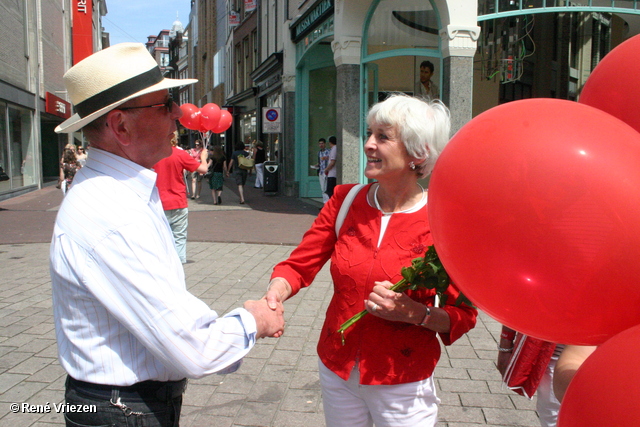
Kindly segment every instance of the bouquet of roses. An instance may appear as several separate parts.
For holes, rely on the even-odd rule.
[[[391,287],[390,289],[398,293],[401,293],[407,290],[428,289],[435,289],[436,293],[439,298],[439,306],[442,307],[446,304],[448,297],[445,293],[450,283],[450,279],[439,258],[433,245],[428,248],[424,257],[413,259],[410,267],[403,267],[401,271],[402,279]],[[338,331],[341,335],[344,346],[344,332],[368,313],[367,310],[363,310],[342,324]],[[459,306],[464,303],[471,307],[474,305],[461,292],[455,302],[455,306]]]

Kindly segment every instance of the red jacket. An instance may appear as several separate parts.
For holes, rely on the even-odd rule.
[[[381,212],[367,203],[366,194],[370,186],[364,187],[355,198],[341,229],[339,239],[335,235],[335,220],[341,204],[352,185],[337,186],[335,192],[299,245],[286,260],[275,267],[272,277],[282,277],[288,280],[295,295],[302,287],[309,286],[326,261],[331,257],[331,273],[334,283],[334,295],[329,305],[317,349],[322,362],[331,370],[347,381],[357,359],[359,361],[360,383],[368,385],[397,384],[419,381],[431,377],[440,355],[440,345],[434,331],[408,323],[388,321],[368,314],[345,332],[345,344],[342,345],[340,334],[336,332],[343,322],[364,309],[364,300],[368,298],[375,281],[388,280],[394,284],[401,279],[401,267],[410,265],[413,259],[424,255],[428,247],[433,244],[427,214],[427,206],[415,213],[394,214],[390,220],[381,244],[377,247],[381,221]],[[444,308],[450,316],[451,328],[449,333],[440,335],[444,344],[448,346],[475,326],[477,311],[467,306],[457,307],[453,305],[459,293],[450,285],[448,303]],[[420,290],[405,292],[413,299],[430,306],[434,304],[435,290]]]
[[[195,171],[201,164],[185,151],[172,146],[172,155],[161,160],[153,167],[157,175],[156,185],[158,188],[160,197],[164,210],[182,209],[188,207],[183,171],[185,169],[191,172]]]

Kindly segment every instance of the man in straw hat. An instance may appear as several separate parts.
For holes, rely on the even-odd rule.
[[[222,317],[186,290],[184,273],[155,185],[156,173],[150,168],[172,152],[170,141],[182,112],[169,95],[168,88],[191,84],[197,81],[164,79],[155,61],[142,44],[122,43],[93,54],[70,69],[64,76],[65,86],[78,113],[56,128],[57,132],[71,132],[82,129],[91,146],[85,167],[80,170],[58,213],[50,253],[54,313],[60,363],[68,373],[65,398],[69,405],[95,405],[95,412],[66,412],[67,425],[133,425],[137,420],[155,426],[178,425],[186,378],[196,378],[223,370],[232,371],[260,337],[281,335],[284,327],[282,309],[272,312],[263,301],[250,301]]]

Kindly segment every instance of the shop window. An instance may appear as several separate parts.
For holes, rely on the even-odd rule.
[[[326,147],[330,148],[328,141],[329,137],[335,134],[336,124],[336,93],[335,89],[337,84],[335,67],[331,66],[316,69],[309,72],[309,113],[308,160],[308,165],[316,165],[318,162],[318,152],[319,148],[318,143],[319,138],[325,138],[327,141]],[[307,177],[317,176],[318,172],[314,169],[307,169]]]
[[[5,172],[11,177],[10,181],[0,182],[0,191],[19,188],[24,186],[33,185],[37,183],[32,126],[32,112],[27,109],[11,106],[0,105],[0,164]]]
[[[367,39],[367,54],[373,54],[379,52],[404,48],[416,48],[439,49],[439,27],[437,14],[428,1],[396,0],[381,0],[377,6],[368,26]]]
[[[243,69],[243,91],[251,87],[251,83],[250,74],[252,70],[252,66],[251,62],[253,57],[251,53],[251,50],[249,37],[245,37],[242,42],[243,50],[243,60],[244,64]]]
[[[7,141],[7,131],[5,117],[6,119],[6,106],[0,103],[0,165],[3,171],[9,175],[11,174],[9,163],[9,147]],[[11,189],[11,181],[0,181],[0,193]]]
[[[235,58],[236,62],[235,89],[236,93],[241,93],[244,89],[243,84],[244,70],[243,66],[244,66],[241,43],[238,43],[235,47]]]
[[[440,53],[439,20],[437,13],[429,1],[401,0],[380,0],[366,23],[366,82],[368,92],[367,103],[368,107],[385,99],[390,93],[399,92],[410,95],[433,99],[440,99],[440,82],[442,74]]]
[[[241,115],[239,119],[240,131],[240,136],[241,140],[245,143],[245,149],[250,150],[252,144],[257,138],[256,117],[256,113],[257,112],[254,111]]]
[[[368,105],[372,105],[377,102],[383,101],[390,93],[399,92],[424,98],[440,99],[440,86],[439,82],[441,73],[439,58],[424,56],[394,56],[373,61],[368,64]]]

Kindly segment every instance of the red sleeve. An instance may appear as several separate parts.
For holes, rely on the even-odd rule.
[[[187,151],[181,150],[177,150],[178,154],[178,158],[179,158],[183,168],[191,172],[195,171],[200,165],[200,163],[186,152]]]
[[[445,293],[448,296],[446,304],[443,308],[449,315],[450,319],[450,329],[449,333],[440,333],[443,344],[450,345],[460,338],[475,326],[478,312],[477,309],[470,307],[464,303],[459,306],[455,306],[455,302],[460,293],[454,285],[450,283],[450,285]]]
[[[276,265],[270,278],[283,277],[288,281],[292,288],[292,297],[302,288],[310,285],[319,271],[330,258],[333,252],[337,239],[335,233],[335,221],[341,206],[348,192],[355,184],[335,186],[334,194],[324,206],[309,230],[304,235],[301,242],[291,254],[288,259]]]

